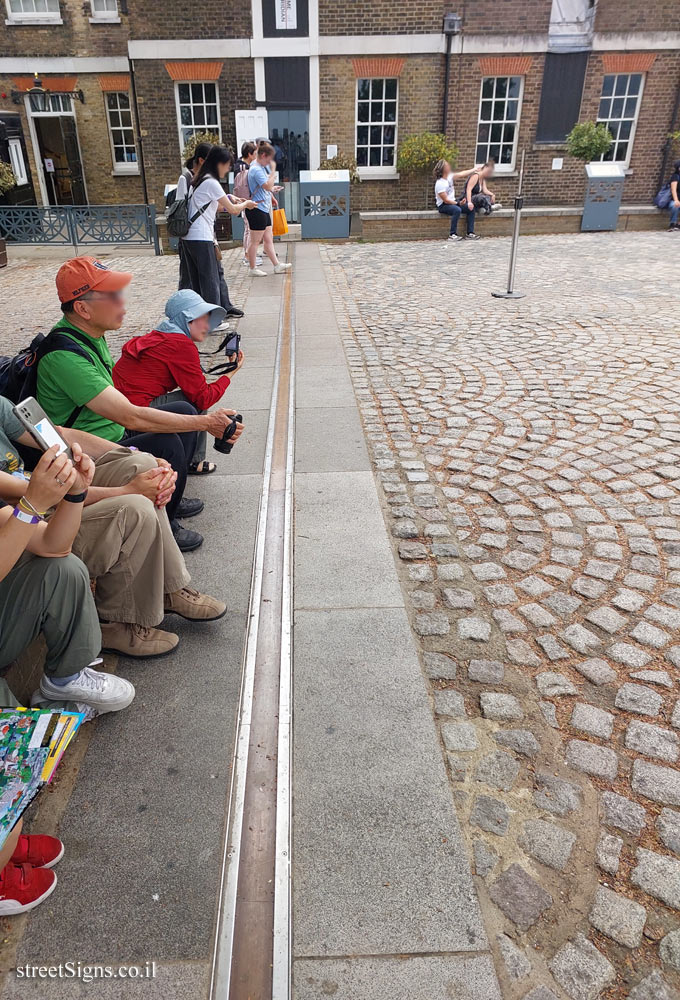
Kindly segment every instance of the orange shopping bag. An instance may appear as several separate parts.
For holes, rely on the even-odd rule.
[[[288,233],[288,227],[285,210],[281,208],[273,210],[273,236],[280,236]]]

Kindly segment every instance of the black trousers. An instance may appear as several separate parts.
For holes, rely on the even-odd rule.
[[[180,288],[190,288],[199,294],[206,302],[219,305],[228,310],[232,306],[221,263],[216,260],[213,242],[198,240],[184,240],[180,240]]]
[[[176,511],[184,492],[188,471],[188,466],[192,459],[196,446],[198,432],[164,433],[126,431],[124,437],[119,443],[136,448],[168,461],[177,474],[176,488],[166,508],[169,519],[173,521],[176,515]],[[154,408],[180,414],[195,415],[198,411],[194,406],[186,401],[161,405]]]

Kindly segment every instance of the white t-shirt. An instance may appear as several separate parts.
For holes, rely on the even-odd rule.
[[[225,191],[221,184],[213,177],[207,177],[196,189],[190,189],[188,205],[188,212],[189,220],[204,205],[208,206],[190,227],[185,240],[200,240],[214,242],[214,228],[219,199],[225,196]]]
[[[455,198],[454,187],[453,174],[450,174],[448,178],[441,178],[436,181],[434,189],[436,198],[436,206],[438,207],[445,202],[444,201],[440,194],[446,193],[450,199]]]

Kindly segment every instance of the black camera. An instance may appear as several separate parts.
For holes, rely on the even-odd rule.
[[[228,331],[225,337],[215,351],[209,352],[199,352],[203,357],[213,356],[217,354],[224,353],[227,358],[235,357],[235,360],[220,364],[208,369],[204,369],[204,373],[217,375],[228,374],[236,370],[238,366],[238,359],[241,337],[236,331]]]
[[[216,438],[214,444],[214,448],[219,452],[223,454],[230,454],[233,444],[228,440],[235,434],[237,427],[237,423],[243,423],[243,418],[241,414],[235,414],[230,423],[225,429],[221,438]]]

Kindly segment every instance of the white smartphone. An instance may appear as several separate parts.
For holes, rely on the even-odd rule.
[[[66,453],[72,461],[73,456],[70,448],[58,432],[54,425],[35,398],[28,397],[12,408],[14,413],[24,427],[33,438],[40,449],[44,452],[54,445],[58,445],[58,454]]]

